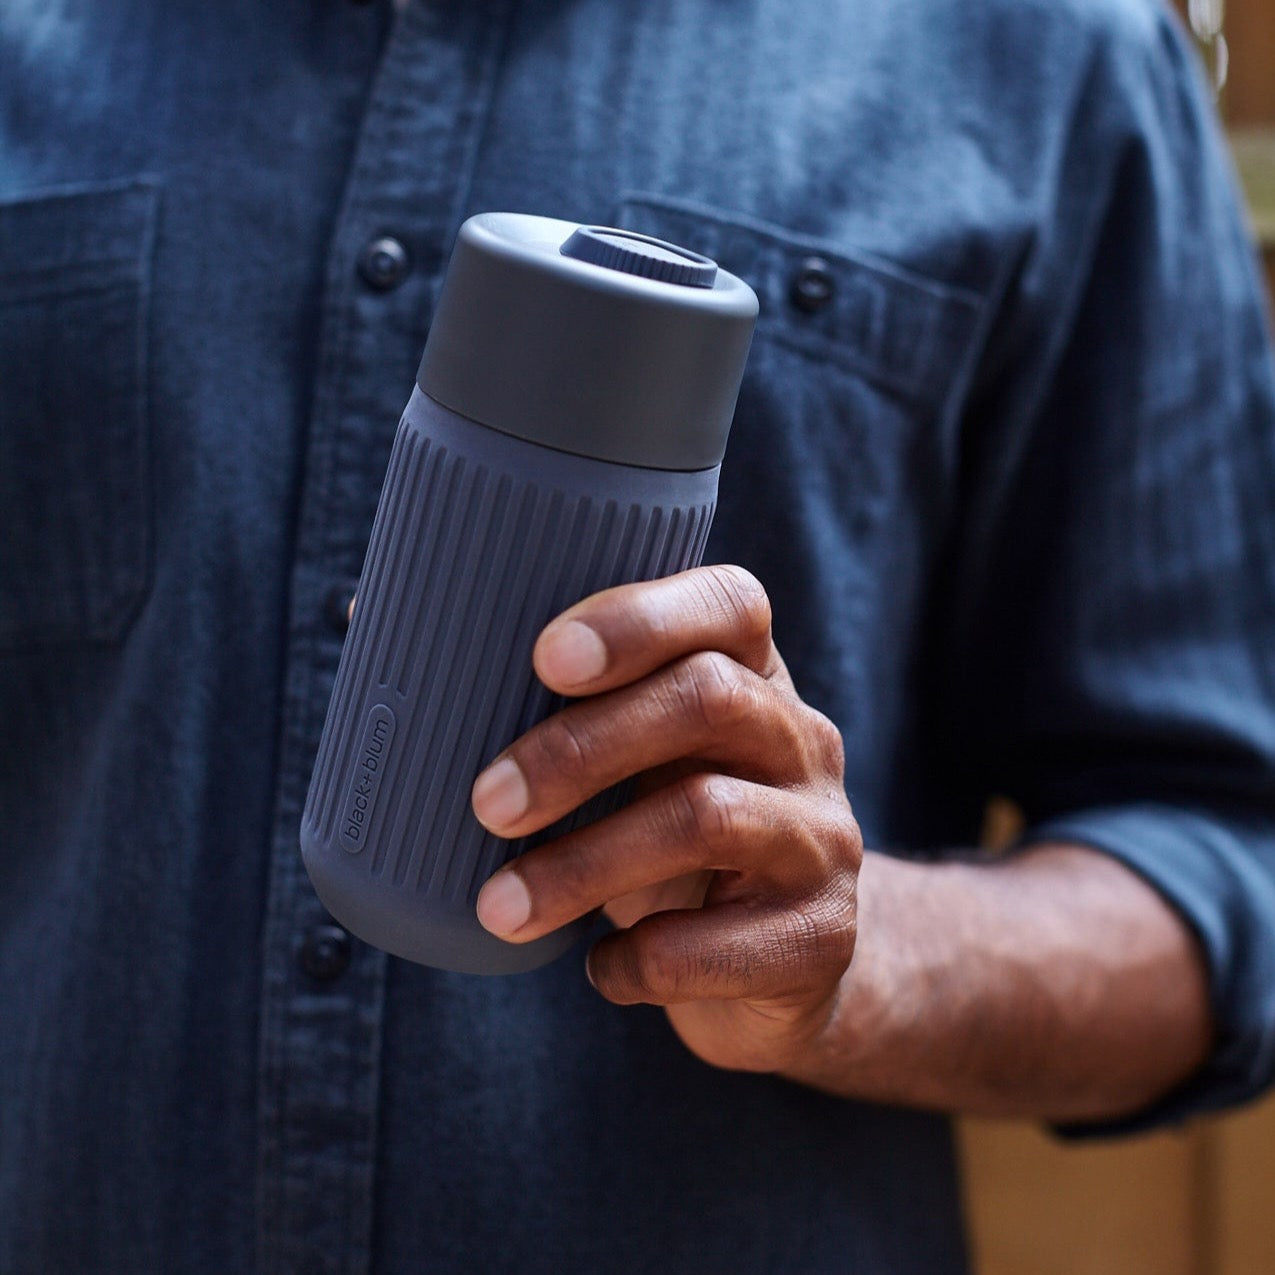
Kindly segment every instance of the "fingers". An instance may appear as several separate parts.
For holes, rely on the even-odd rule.
[[[762,910],[741,903],[705,910],[654,913],[627,930],[607,936],[596,944],[588,959],[589,978],[602,995],[617,1004],[650,1003],[670,1006],[694,1001],[791,999],[835,984],[850,963],[855,941],[855,902],[852,882],[843,893],[827,892],[799,907],[778,907]]]
[[[729,894],[763,906],[778,899],[817,895],[835,881],[851,892],[861,850],[857,828],[843,803],[825,802],[710,772],[686,776],[610,817],[522,855],[487,881],[477,900],[478,917],[487,929],[510,941],[528,942],[637,890],[710,868],[732,874]]]
[[[615,815],[528,852],[489,879],[476,901],[479,919],[490,932],[512,942],[528,942],[616,900],[642,900],[635,924],[603,940],[590,956],[590,975],[601,993],[620,1004],[644,1001],[669,1005],[746,999],[765,1018],[767,997],[791,1016],[794,1006],[827,1006],[854,950],[856,881],[863,844],[843,791],[843,743],[834,725],[798,698],[772,640],[770,604],[758,581],[738,567],[711,567],[652,582],[624,586],[589,597],[548,624],[534,648],[535,671],[548,687],[577,701],[526,733],[477,778],[473,791],[474,813],[493,834],[515,839],[543,829],[606,788],[634,775],[658,773],[666,783]],[[670,892],[669,883],[698,881],[703,893]],[[702,897],[698,909],[660,911],[676,896],[676,908]],[[727,1059],[739,1053],[716,1042],[711,1055]],[[734,1026],[709,1035],[733,1038]],[[697,1006],[671,1013],[700,1015]]]
[[[745,778],[780,786],[821,779],[832,788],[840,788],[842,757],[840,735],[827,719],[794,696],[717,651],[704,651],[678,660],[634,684],[570,705],[522,736],[476,779],[473,790],[474,813],[489,830],[505,838],[522,837],[549,825],[592,796],[630,776],[681,758],[694,758]]]
[[[787,673],[772,641],[770,603],[760,583],[741,567],[723,565],[696,569],[655,581],[619,586],[584,599],[551,622],[540,635],[532,657],[537,674],[553,691],[574,696],[596,693],[626,685],[679,658],[701,650],[718,650],[765,679],[780,677],[787,683]]]

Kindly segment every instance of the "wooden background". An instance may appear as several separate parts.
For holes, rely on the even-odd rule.
[[[1102,1144],[1063,1145],[1033,1126],[962,1121],[961,1136],[975,1264],[978,1275],[1275,1275],[1275,1096],[1253,1108],[1223,1118],[1197,1122],[1185,1130]],[[1230,51],[1230,75],[1221,101],[1250,199],[1255,231],[1265,253],[1268,276],[1275,290],[1275,0],[1227,0],[1224,32]]]

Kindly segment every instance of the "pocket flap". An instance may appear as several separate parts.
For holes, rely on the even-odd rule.
[[[666,239],[709,256],[754,287],[761,303],[757,330],[819,358],[836,360],[901,396],[931,402],[946,395],[959,354],[973,334],[981,305],[979,294],[929,279],[883,260],[788,232],[758,221],[663,197],[629,194],[620,203],[617,225]],[[793,302],[794,286],[801,272],[812,268],[822,276],[827,295],[823,302],[806,310]]]
[[[119,282],[134,282],[149,251],[157,194],[156,183],[146,178],[122,182],[64,188],[0,203],[0,304],[33,296],[92,290]]]

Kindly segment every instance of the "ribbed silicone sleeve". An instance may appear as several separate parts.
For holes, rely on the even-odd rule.
[[[616,809],[624,794],[608,791],[535,839],[508,842],[488,834],[471,814],[471,782],[497,752],[562,704],[533,676],[530,652],[547,620],[584,596],[613,584],[659,577],[700,563],[711,523],[716,493],[717,469],[687,473],[642,469],[558,452],[483,427],[445,410],[416,388],[398,429],[303,817],[301,846],[312,881],[332,915],[363,939],[400,956],[447,969],[494,974],[534,968],[562,953],[578,935],[579,925],[527,945],[504,944],[481,929],[473,909],[479,887],[496,868],[531,845]]]

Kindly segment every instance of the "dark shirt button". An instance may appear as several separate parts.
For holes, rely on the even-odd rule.
[[[345,971],[350,962],[352,951],[352,941],[349,934],[342,928],[334,924],[324,924],[315,927],[306,937],[300,949],[300,964],[305,973],[315,980],[325,982],[335,980]]]
[[[835,295],[835,279],[827,262],[820,257],[809,257],[804,260],[793,278],[790,290],[790,299],[793,305],[807,313],[814,313],[829,303]]]
[[[354,589],[347,585],[336,585],[329,589],[325,597],[323,605],[324,617],[332,629],[339,634],[345,634],[349,628],[350,618],[350,605],[354,597]]]
[[[398,239],[388,236],[383,236],[370,241],[361,252],[358,263],[359,273],[368,285],[377,291],[388,291],[398,286],[409,273],[410,263],[406,248]]]

